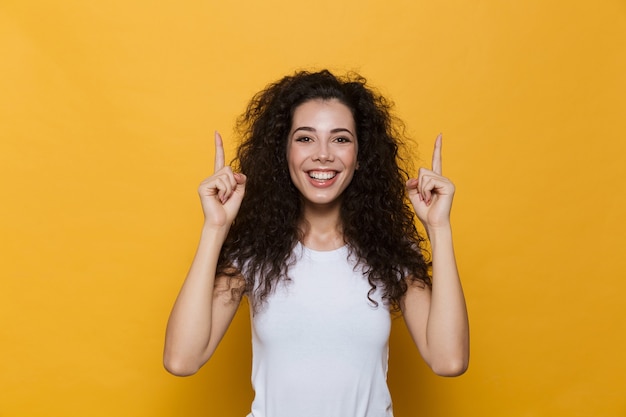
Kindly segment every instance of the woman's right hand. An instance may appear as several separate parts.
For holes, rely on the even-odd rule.
[[[214,174],[203,181],[200,185],[198,191],[201,201],[205,218],[205,226],[220,228],[229,228],[232,223],[235,219],[240,207],[245,191],[246,176],[240,173],[234,173],[230,166],[225,166],[225,157],[223,143],[222,139],[219,133],[215,131],[215,155]]]

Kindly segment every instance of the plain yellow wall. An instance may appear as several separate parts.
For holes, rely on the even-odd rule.
[[[212,131],[218,129],[229,139],[235,119],[253,93],[272,80],[298,69],[358,70],[396,103],[398,112],[421,147],[413,153],[427,162],[435,134],[444,132],[444,171],[458,186],[454,217],[457,250],[471,318],[473,358],[468,373],[459,379],[437,378],[424,367],[399,318],[393,325],[389,379],[397,416],[564,417],[626,417],[626,243],[626,186],[626,4],[623,0],[587,1],[362,1],[154,1],[4,0],[0,3],[0,350],[0,416],[229,416],[244,417],[251,401],[249,322],[244,306],[212,361],[196,376],[184,379],[169,376],[161,366],[162,339],[169,310],[192,258],[202,219],[195,187],[212,169]]]

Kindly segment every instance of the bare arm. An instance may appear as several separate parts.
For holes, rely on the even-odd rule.
[[[224,152],[221,137],[216,133],[215,141],[216,145],[215,174],[203,181],[199,188],[199,192],[205,217],[204,225],[196,254],[170,315],[166,332],[164,355],[164,366],[171,373],[182,376],[194,374],[210,358],[225,333],[237,310],[239,302],[232,297],[230,289],[243,285],[243,277],[236,277],[230,280],[223,276],[215,278],[219,255],[231,225],[239,209],[245,190],[245,176],[232,172],[231,168],[224,165]]]
[[[401,301],[401,308],[410,333],[424,359],[436,374],[447,376],[461,375],[467,368],[469,360],[469,326],[466,306],[455,258],[450,221],[450,210],[455,189],[453,184],[446,178],[441,176],[441,135],[436,140],[432,170],[421,169],[419,178],[408,180],[407,186],[411,200],[418,216],[426,228],[431,243],[433,267],[433,281],[432,290],[411,283],[406,294]]]

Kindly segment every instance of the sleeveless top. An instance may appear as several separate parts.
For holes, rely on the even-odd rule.
[[[391,322],[388,305],[382,301],[380,289],[370,296],[378,305],[367,299],[371,288],[363,271],[349,255],[348,247],[326,252],[315,251],[298,244],[293,253],[295,264],[289,270],[289,279],[280,283],[275,290],[254,313],[251,308],[253,354],[252,384],[256,394],[248,417],[393,417],[390,394],[387,385],[388,344]]]

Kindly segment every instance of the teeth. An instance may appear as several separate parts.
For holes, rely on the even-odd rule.
[[[320,180],[328,180],[333,178],[336,174],[335,172],[309,172],[309,176],[312,178]]]

